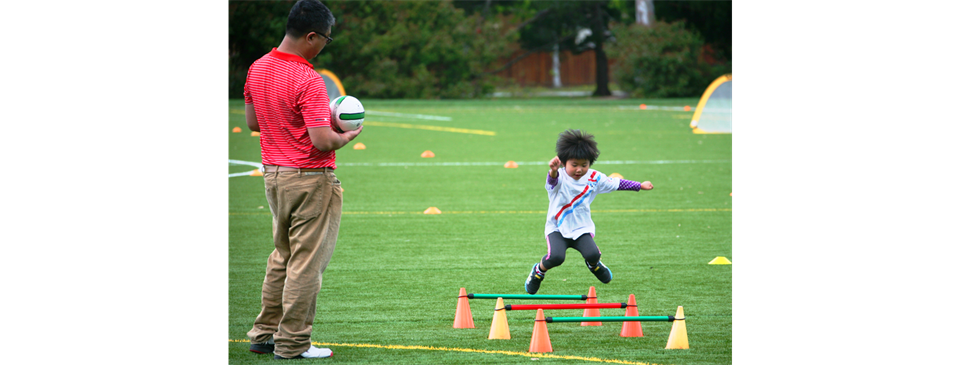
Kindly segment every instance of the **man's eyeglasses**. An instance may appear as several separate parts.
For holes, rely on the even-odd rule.
[[[328,44],[332,42],[333,40],[334,39],[321,33],[316,33],[327,39],[326,44]]]

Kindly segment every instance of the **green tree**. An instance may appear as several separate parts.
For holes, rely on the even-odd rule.
[[[517,38],[503,32],[503,28],[496,21],[480,21],[481,14],[466,16],[462,10],[454,7],[451,0],[435,1],[324,1],[337,19],[331,35],[334,39],[312,63],[317,67],[333,71],[343,82],[349,94],[359,97],[386,98],[460,98],[480,96],[493,91],[492,79],[475,77],[498,59],[507,55],[509,44]],[[283,36],[287,14],[293,2],[230,2],[231,63],[230,68],[231,97],[240,97],[246,71],[251,63],[278,45]]]
[[[656,19],[669,23],[683,20],[689,29],[697,31],[703,39],[704,43],[709,45],[716,52],[715,56],[719,62],[729,62],[733,60],[733,0],[646,0],[652,9],[656,3]],[[621,4],[623,22],[627,23],[626,18],[635,19],[636,7],[636,0],[611,0]]]
[[[542,1],[520,0],[458,0],[456,5],[472,12],[485,14],[491,12],[518,15],[525,20],[517,27],[520,34],[520,47],[527,51],[494,70],[484,73],[489,74],[498,72],[518,61],[536,52],[552,51],[556,47],[560,50],[568,50],[576,54],[591,50],[595,50],[596,66],[596,83],[595,96],[610,96],[608,63],[604,45],[613,39],[609,27],[611,21],[620,20],[632,4],[622,0],[586,0],[576,1],[560,0]]]
[[[353,1],[329,2],[328,6],[337,14],[342,14],[338,20],[335,39],[319,57],[319,64],[337,73],[345,83],[362,95],[386,98],[455,98],[479,96],[493,91],[492,81],[474,77],[507,52],[511,37],[502,37],[497,22],[479,22],[480,14],[466,16],[463,10],[455,8],[450,0],[438,1],[379,1],[359,2]]]
[[[611,54],[619,59],[619,66],[614,76],[620,86],[634,97],[686,97],[700,95],[712,79],[724,73],[730,72],[726,65],[714,66],[703,62],[700,54],[704,41],[697,32],[687,29],[685,22],[681,21],[670,23],[655,21],[649,28],[640,24],[620,24],[613,27],[613,31],[618,35],[617,43],[611,50]]]
[[[228,5],[229,17],[228,29],[229,55],[228,67],[229,71],[229,85],[228,92],[230,98],[241,98],[247,70],[252,63],[273,48],[278,46],[283,37],[288,13],[295,1],[230,1]]]
[[[532,7],[538,10],[533,19],[529,20],[521,32],[521,44],[524,49],[539,51],[551,49],[558,44],[561,50],[569,50],[576,54],[590,50],[594,50],[596,69],[596,87],[593,96],[610,96],[608,62],[604,45],[612,39],[612,34],[609,29],[610,20],[619,19],[622,11],[622,2],[606,0],[574,1],[553,0],[532,3]]]

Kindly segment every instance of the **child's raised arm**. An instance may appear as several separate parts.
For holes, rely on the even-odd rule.
[[[558,179],[559,175],[558,170],[561,165],[559,158],[555,157],[548,163],[549,167],[547,181],[545,186],[548,191],[552,191],[557,185],[559,181]]]
[[[563,166],[562,165],[562,164],[558,157],[555,156],[554,158],[550,160],[548,164],[550,169],[549,172],[550,177],[556,179],[558,176],[558,169]]]
[[[630,190],[634,191],[645,190],[652,190],[654,185],[649,181],[645,181],[641,183],[625,179],[620,179],[619,188],[616,190]]]

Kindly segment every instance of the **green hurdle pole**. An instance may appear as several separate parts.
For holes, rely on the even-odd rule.
[[[545,320],[547,323],[562,322],[613,322],[636,321],[672,321],[676,320],[674,316],[601,316],[597,317],[546,317]]]

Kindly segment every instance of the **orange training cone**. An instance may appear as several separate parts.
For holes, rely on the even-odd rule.
[[[263,176],[263,174],[258,168],[257,170],[253,170],[250,175],[251,176]]]
[[[646,104],[641,104],[640,107],[641,111],[642,110],[648,109],[647,108]]]
[[[503,299],[498,297],[495,307],[495,310],[488,339],[511,339],[506,315],[506,310],[503,301]]]
[[[615,172],[611,174],[608,176],[611,178],[617,178],[621,179],[625,178],[620,174]]]
[[[429,208],[425,210],[423,214],[440,214],[442,213],[438,208],[434,207],[429,207]]]
[[[688,105],[687,105],[685,106],[684,107],[684,111],[690,111],[691,109],[692,108]]]
[[[421,155],[422,158],[431,158],[435,157],[435,155],[432,151],[426,150],[428,151],[424,151]]]
[[[239,127],[234,127],[232,130],[233,133],[238,133],[242,132],[242,129],[238,126]]]
[[[366,147],[363,143],[357,142],[353,147],[353,149],[358,150],[365,150],[366,148]]]
[[[511,160],[511,161],[506,162],[504,166],[506,168],[518,168],[518,164],[514,161]]]
[[[547,329],[545,317],[542,309],[538,309],[533,330],[530,347],[528,352],[534,353],[535,352],[540,353],[549,352],[553,352],[552,347]]]
[[[597,304],[597,297],[594,286],[590,286],[586,301],[587,304]],[[595,308],[584,309],[583,317],[600,317],[599,309]],[[602,326],[602,322],[581,322],[581,326]]]
[[[251,136],[254,137],[258,137],[260,136],[260,132],[254,131],[252,133],[251,131]]]
[[[682,306],[678,306],[677,312],[665,349],[689,349],[687,334],[686,330],[684,313]]]
[[[455,319],[453,326],[453,328],[475,328],[465,288],[460,288],[457,305]]]
[[[622,337],[643,337],[641,322],[637,321],[624,321],[620,335]],[[639,316],[634,294],[629,294],[625,316]]]

